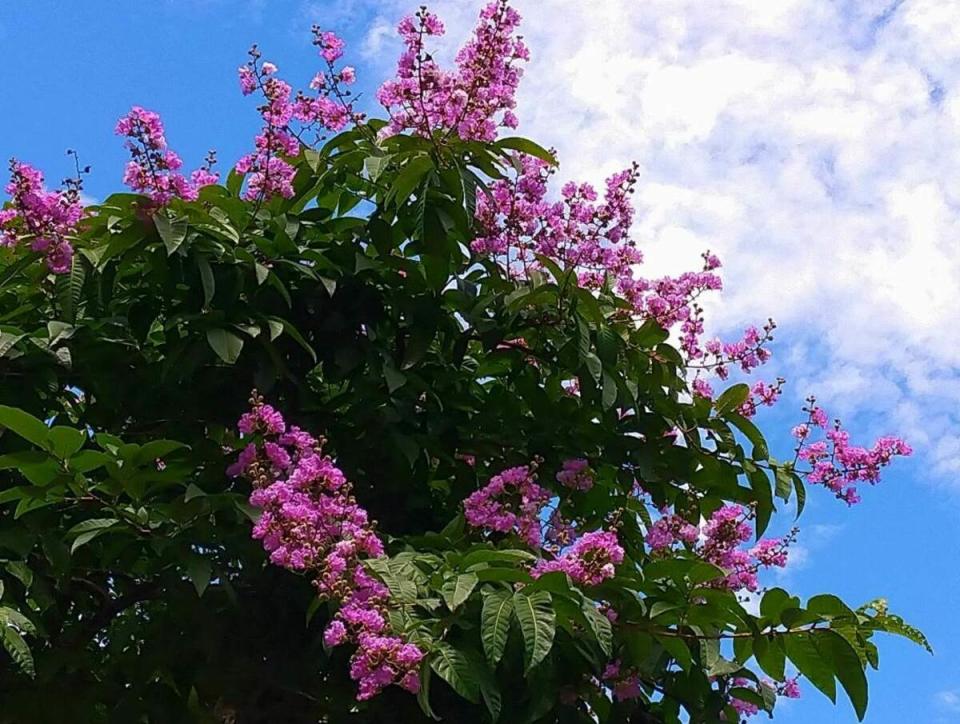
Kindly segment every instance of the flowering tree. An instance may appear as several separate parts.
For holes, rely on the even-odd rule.
[[[0,630],[9,659],[0,672],[1,722],[416,722],[711,722],[743,719],[812,688],[835,700],[838,683],[862,718],[867,704],[866,669],[877,666],[876,631],[927,641],[877,600],[855,609],[829,593],[804,600],[763,584],[763,570],[786,565],[795,536],[764,537],[777,507],[802,511],[809,483],[852,505],[892,459],[911,450],[894,436],[857,447],[811,398],[798,422],[791,459],[774,459],[753,417],[779,398],[783,380],[713,386],[757,370],[769,357],[773,322],[729,342],[705,338],[700,295],[720,288],[719,259],[705,251],[702,268],[676,277],[647,279],[631,230],[635,165],[609,178],[603,191],[573,181],[551,191],[555,154],[505,131],[517,125],[513,100],[528,56],[513,8],[499,0],[482,9],[477,29],[447,70],[430,55],[426,42],[444,31],[439,19],[424,9],[398,26],[405,47],[396,74],[376,95],[388,119],[366,119],[352,99],[353,68],[341,64],[345,44],[327,29],[313,29],[323,69],[297,94],[255,46],[239,72],[241,91],[261,98],[262,131],[221,184],[213,156],[187,177],[155,112],[136,107],[116,124],[132,155],[122,178],[132,190],[82,208],[82,170],[60,190],[47,190],[39,170],[14,160],[0,230]]]

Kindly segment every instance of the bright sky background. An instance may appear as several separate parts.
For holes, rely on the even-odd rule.
[[[724,260],[726,289],[710,309],[713,330],[730,333],[772,315],[781,326],[767,375],[788,377],[788,395],[760,420],[784,458],[803,397],[811,391],[865,443],[879,433],[903,433],[918,451],[912,459],[898,465],[850,511],[819,490],[812,490],[797,551],[781,582],[804,596],[834,591],[855,605],[885,595],[894,610],[930,635],[936,657],[892,637],[881,640],[881,671],[871,676],[870,724],[960,722],[960,630],[955,611],[960,595],[960,545],[954,529],[960,518],[960,313],[955,294],[960,266],[960,1],[938,0],[516,0],[534,56],[520,93],[521,132],[559,150],[562,177],[596,181],[636,159],[644,171],[637,195],[638,237],[653,272],[685,270],[709,247]],[[342,32],[367,97],[391,71],[398,50],[392,27],[420,0],[163,0],[153,2],[10,0],[0,4],[0,44],[6,57],[0,118],[0,158],[17,157],[39,165],[54,182],[71,171],[63,150],[74,147],[93,168],[86,192],[95,199],[118,189],[125,153],[112,131],[116,118],[136,102],[163,114],[169,142],[194,168],[209,147],[217,147],[224,167],[246,152],[258,123],[253,102],[240,96],[235,71],[254,40],[293,85],[305,86],[320,65],[309,42],[311,22]],[[781,707],[778,723],[852,722],[856,719],[845,700],[834,708],[807,684],[803,699]],[[465,39],[479,6],[478,0],[438,0],[431,5],[449,26],[441,57]]]

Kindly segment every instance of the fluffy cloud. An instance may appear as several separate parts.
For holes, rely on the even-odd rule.
[[[937,703],[941,709],[952,712],[960,712],[960,692],[947,690],[949,691],[940,691],[936,696]]]
[[[936,0],[783,0],[775,3],[758,0],[603,0],[514,0],[525,18],[524,31],[535,54],[519,98],[523,132],[559,149],[563,175],[596,180],[636,159],[644,177],[637,194],[638,231],[652,273],[690,268],[706,247],[724,258],[726,289],[708,310],[716,331],[732,333],[746,322],[775,317],[783,331],[772,372],[787,375],[799,397],[812,389],[838,414],[869,413],[861,424],[901,431],[921,447],[941,473],[960,471],[960,346],[957,342],[960,314],[954,291],[960,274],[960,36],[947,30],[960,25],[960,5]],[[478,5],[471,0],[437,0],[431,5],[447,23],[446,54],[470,32]],[[371,5],[376,18],[366,47],[373,58],[391,58],[384,30],[409,4],[390,0]]]

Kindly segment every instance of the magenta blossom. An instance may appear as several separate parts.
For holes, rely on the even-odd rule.
[[[10,208],[0,209],[0,246],[15,246],[21,239],[29,242],[31,250],[42,254],[49,270],[55,274],[62,274],[71,270],[73,250],[70,240],[84,212],[79,196],[80,184],[79,179],[68,182],[66,188],[54,191],[45,190],[43,174],[34,167],[13,159],[10,164],[11,179],[4,189],[11,197]]]

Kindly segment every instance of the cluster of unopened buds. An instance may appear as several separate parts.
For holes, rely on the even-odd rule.
[[[750,548],[742,547],[752,536],[752,527],[747,523],[754,516],[751,510],[739,505],[725,505],[712,513],[709,518],[698,525],[694,525],[679,515],[663,508],[661,515],[649,528],[646,534],[646,541],[654,555],[664,555],[674,550],[676,544],[683,544],[698,557],[723,569],[726,575],[715,584],[733,591],[755,591],[759,588],[758,575],[760,568],[783,567],[787,564],[787,550],[797,535],[796,528],[782,538],[762,539]]]
[[[900,438],[892,436],[881,436],[870,449],[850,444],[848,432],[842,429],[840,421],[836,419],[831,426],[825,411],[817,405],[814,397],[809,397],[804,410],[807,414],[807,421],[793,428],[792,433],[797,441],[794,464],[802,460],[811,466],[809,470],[798,471],[804,474],[808,482],[824,486],[850,505],[860,501],[857,485],[864,482],[871,484],[878,482],[881,469],[887,466],[895,456],[909,456],[912,452],[910,446]]]
[[[172,198],[180,198],[188,201],[196,200],[200,187],[217,183],[220,176],[211,169],[216,157],[212,152],[208,155],[206,164],[192,173],[189,179],[178,173],[183,164],[178,154],[168,147],[163,124],[157,113],[135,105],[127,114],[118,120],[115,130],[116,134],[126,137],[126,146],[131,156],[123,175],[123,182],[136,192],[148,195],[157,206],[168,204]]]
[[[288,427],[282,415],[254,391],[250,399],[251,409],[240,418],[237,429],[248,442],[227,474],[247,477],[253,488],[249,502],[262,511],[252,535],[263,542],[273,564],[310,575],[320,598],[338,603],[340,607],[323,634],[326,645],[332,647],[350,642],[357,646],[350,663],[351,677],[358,682],[358,699],[368,699],[394,683],[415,694],[419,689],[418,667],[424,655],[418,647],[391,633],[388,623],[389,590],[368,572],[362,561],[384,555],[383,545],[365,511],[352,495],[350,482],[329,456],[323,453],[323,441],[296,427]]]
[[[10,164],[11,179],[4,189],[11,197],[10,207],[0,209],[0,246],[12,247],[22,239],[29,242],[31,250],[43,255],[49,270],[56,274],[63,274],[71,270],[73,250],[70,240],[83,214],[80,192],[82,185],[79,167],[77,177],[64,182],[63,188],[58,190],[47,190],[44,186],[44,178],[41,172],[28,164],[12,159]]]

